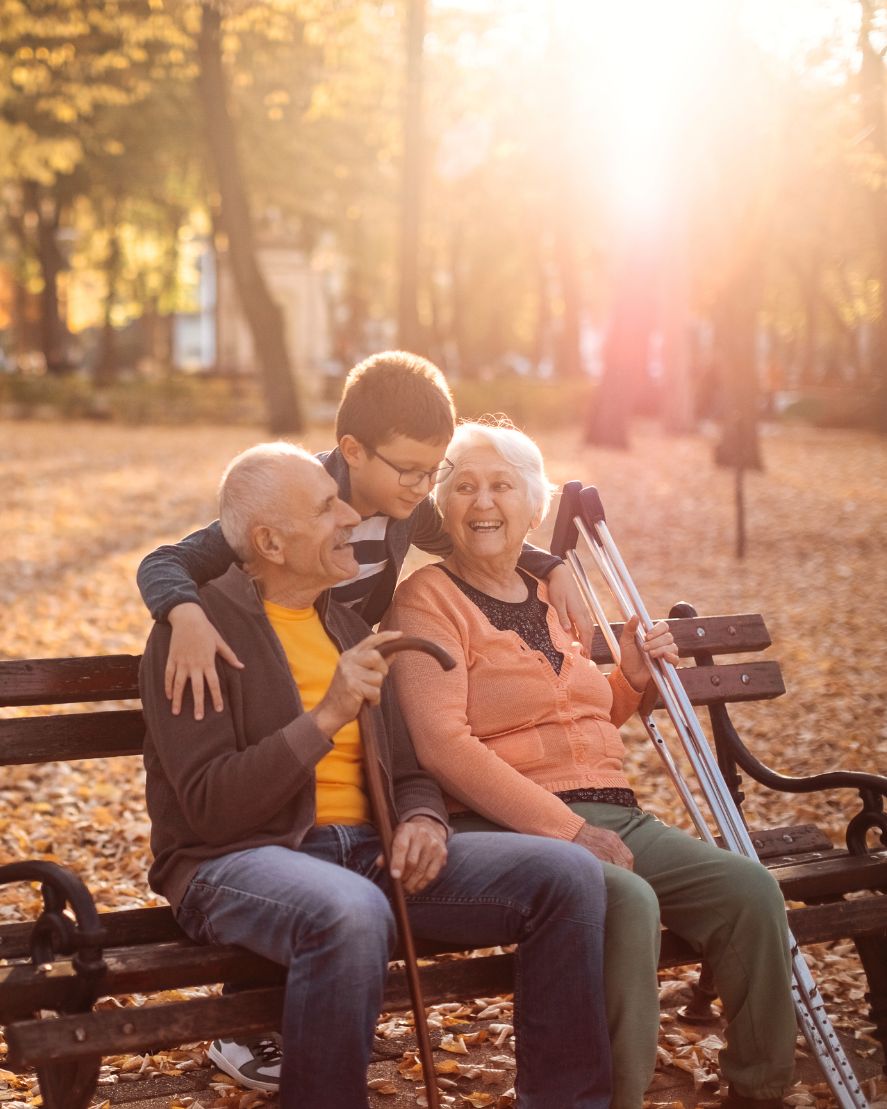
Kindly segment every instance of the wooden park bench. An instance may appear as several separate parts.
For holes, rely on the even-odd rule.
[[[9,1049],[7,1066],[37,1069],[46,1109],[85,1109],[94,1090],[102,1055],[136,1053],[202,1040],[265,1030],[280,1018],[283,969],[235,946],[199,946],[185,938],[165,906],[97,914],[87,890],[71,872],[52,863],[21,861],[0,867],[0,882],[40,881],[46,908],[36,922],[0,925],[0,1015]],[[698,617],[688,604],[673,608],[669,619],[681,654],[697,663],[681,669],[681,678],[693,702],[709,709],[720,764],[738,804],[742,799],[740,772],[776,791],[803,792],[839,789],[851,803],[845,847],[837,847],[812,824],[752,832],[761,858],[778,879],[788,903],[791,928],[800,944],[852,937],[869,980],[868,1006],[879,1042],[887,1048],[887,776],[839,771],[808,777],[786,777],[761,764],[738,739],[725,707],[731,703],[773,699],[785,692],[778,663],[771,660],[713,662],[713,656],[757,653],[771,644],[761,615]],[[106,707],[99,711],[0,719],[0,764],[11,765],[139,754],[145,727],[138,707]],[[137,656],[0,661],[0,707],[65,705],[137,699]],[[506,953],[458,960],[426,947],[429,958],[421,973],[428,1003],[504,994],[512,987],[513,957]],[[171,990],[224,982],[244,984],[242,992],[137,1006],[92,1008],[98,997]],[[666,932],[660,965],[670,967],[699,961],[688,946]],[[392,964],[385,1007],[407,1008],[408,990],[402,967]],[[598,663],[611,661],[599,631],[593,656]],[[708,1003],[705,981],[690,1010],[705,1012]],[[72,845],[67,862],[77,871],[77,850]]]

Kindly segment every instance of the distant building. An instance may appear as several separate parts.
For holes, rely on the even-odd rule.
[[[197,311],[177,314],[174,327],[173,358],[175,367],[184,370],[215,369],[224,374],[252,374],[256,369],[250,331],[239,303],[227,252],[215,252],[210,241],[203,239],[196,261],[198,275]],[[272,239],[270,235],[258,248],[258,262],[273,296],[283,312],[289,349],[294,369],[309,396],[317,395],[322,386],[321,378],[332,354],[332,345],[327,292],[331,274],[311,261],[304,251],[281,236]]]

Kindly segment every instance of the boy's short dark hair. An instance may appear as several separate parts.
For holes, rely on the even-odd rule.
[[[369,357],[354,367],[347,376],[336,418],[336,441],[349,433],[367,448],[374,449],[398,434],[423,442],[449,442],[455,427],[455,406],[444,375],[433,363],[423,357],[404,351],[387,351]]]

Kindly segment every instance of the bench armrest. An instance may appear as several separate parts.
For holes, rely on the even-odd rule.
[[[866,772],[837,770],[806,776],[792,776],[779,773],[759,760],[745,745],[737,733],[724,702],[708,705],[719,765],[737,804],[740,808],[743,797],[737,767],[754,780],[775,791],[793,793],[809,793],[840,788],[856,789],[863,807],[849,820],[845,834],[846,844],[849,852],[856,855],[868,854],[868,834],[873,830],[879,831],[881,845],[887,848],[887,818],[884,801],[887,796],[887,777]],[[673,618],[698,616],[692,605],[682,602],[671,609],[669,616]],[[693,652],[696,665],[712,665],[714,660],[708,651]]]

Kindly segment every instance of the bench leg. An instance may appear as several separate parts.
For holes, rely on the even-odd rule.
[[[870,1017],[875,1026],[874,1036],[880,1041],[884,1055],[884,1072],[887,1073],[887,931],[879,934],[853,937],[864,970],[867,976],[869,989],[866,996],[870,1009]]]
[[[43,1105],[46,1109],[87,1109],[97,1086],[101,1060],[98,1055],[80,1060],[48,1063],[37,1068],[37,1073]]]

